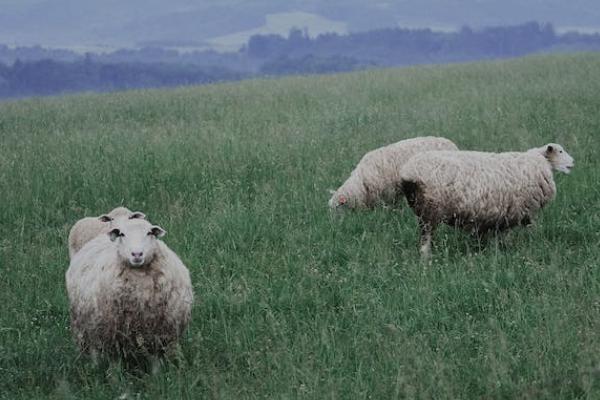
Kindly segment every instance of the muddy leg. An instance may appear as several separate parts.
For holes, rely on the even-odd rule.
[[[92,363],[92,364],[94,367],[98,367],[100,364],[101,359],[97,350],[96,349],[92,349],[91,351],[90,349],[90,356]]]

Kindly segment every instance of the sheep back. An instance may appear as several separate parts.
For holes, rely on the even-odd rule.
[[[71,259],[87,242],[88,242],[108,229],[109,225],[107,222],[103,222],[98,219],[98,217],[86,217],[77,221],[70,230],[68,240],[69,255]]]
[[[457,146],[447,138],[429,136],[407,139],[370,151],[364,155],[349,177],[336,192],[343,194],[352,202],[351,207],[373,207],[380,202],[387,204],[394,204],[402,194],[399,190],[400,172],[404,164],[415,155],[426,151],[445,150],[458,150]]]

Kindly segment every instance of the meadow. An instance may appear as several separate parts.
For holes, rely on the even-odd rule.
[[[0,102],[0,399],[240,399],[336,399],[441,398],[455,399],[600,398],[600,171],[600,53],[533,57],[509,61],[368,71],[347,74],[252,81],[200,87]],[[408,208],[351,212],[338,219],[329,217],[327,189],[340,186],[365,151],[405,138],[423,135],[447,136],[461,148],[494,151],[523,150],[550,142],[560,143],[576,160],[571,175],[556,174],[557,198],[540,213],[534,227],[515,230],[482,246],[458,231],[444,226],[437,234],[431,264],[419,260],[416,219]],[[189,267],[197,300],[190,326],[175,360],[166,362],[156,375],[127,370],[118,364],[96,365],[78,354],[71,337],[64,274],[68,266],[67,236],[72,223],[84,216],[99,215],[121,204],[144,213],[168,232],[164,239]]]

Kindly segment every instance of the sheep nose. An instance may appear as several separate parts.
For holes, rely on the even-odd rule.
[[[141,258],[143,256],[143,252],[132,252],[131,255],[135,258]]]

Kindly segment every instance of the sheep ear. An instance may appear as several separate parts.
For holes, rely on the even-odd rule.
[[[552,145],[548,145],[546,151],[547,154],[551,154],[554,150],[554,147]]]
[[[153,226],[152,227],[150,233],[156,237],[159,238],[163,237],[166,233],[166,231],[159,226],[155,225]]]
[[[132,212],[132,213],[129,217],[129,219],[146,219],[146,215],[143,213],[139,211],[134,211],[136,212]]]
[[[102,222],[109,222],[113,220],[113,218],[106,214],[99,216],[98,219]]]
[[[121,231],[117,228],[114,228],[108,233],[110,240],[114,242],[118,237],[122,236],[122,235]]]

